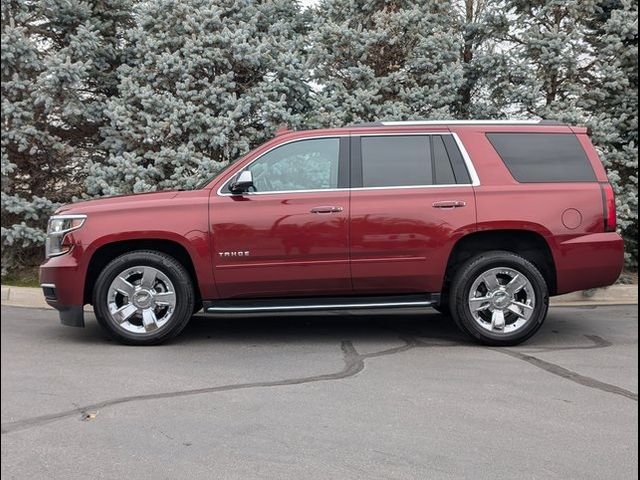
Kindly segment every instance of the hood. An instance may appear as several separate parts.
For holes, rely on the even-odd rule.
[[[79,201],[74,203],[63,205],[56,210],[55,214],[86,214],[92,212],[116,210],[140,206],[147,204],[151,205],[156,203],[169,201],[184,192],[176,190],[144,193],[106,197],[96,199]]]

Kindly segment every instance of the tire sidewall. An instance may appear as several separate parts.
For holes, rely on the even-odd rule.
[[[547,316],[549,298],[547,285],[544,278],[534,265],[523,258],[507,252],[496,252],[468,262],[462,269],[454,283],[454,287],[455,311],[458,322],[465,332],[485,344],[496,345],[514,345],[522,342],[531,337],[541,326]],[[517,331],[509,334],[495,334],[481,327],[472,316],[468,303],[468,298],[472,285],[481,273],[491,269],[505,267],[518,271],[529,280],[533,288],[536,301],[533,314],[525,326]]]
[[[178,262],[166,255],[148,251],[139,251],[125,254],[115,259],[107,265],[99,275],[93,293],[93,305],[97,320],[106,330],[120,342],[136,345],[151,345],[160,343],[178,334],[186,325],[193,311],[194,299],[193,291],[188,273]],[[171,319],[158,330],[150,334],[138,334],[124,330],[112,319],[108,307],[108,291],[112,281],[121,273],[129,268],[142,265],[156,268],[166,275],[173,284],[176,295],[176,305]]]

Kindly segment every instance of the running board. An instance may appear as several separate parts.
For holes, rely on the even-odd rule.
[[[359,297],[319,297],[297,298],[259,299],[242,299],[203,301],[204,313],[265,313],[343,310],[366,309],[406,308],[427,307],[437,305],[440,299],[440,294],[414,294],[410,295],[375,296]]]

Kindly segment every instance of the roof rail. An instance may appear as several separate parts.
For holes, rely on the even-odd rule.
[[[515,120],[418,120],[396,121],[385,121],[371,122],[349,125],[352,127],[365,127],[386,126],[439,125],[518,125],[522,124],[529,125],[563,125],[563,123],[553,120],[547,120],[517,119]]]

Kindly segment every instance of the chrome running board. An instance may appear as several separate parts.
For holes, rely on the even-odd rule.
[[[436,305],[439,301],[439,294],[412,294],[410,295],[374,296],[360,297],[319,297],[297,298],[259,299],[242,299],[207,301],[203,301],[204,313],[265,313],[346,310],[363,309],[410,308],[430,307]]]

